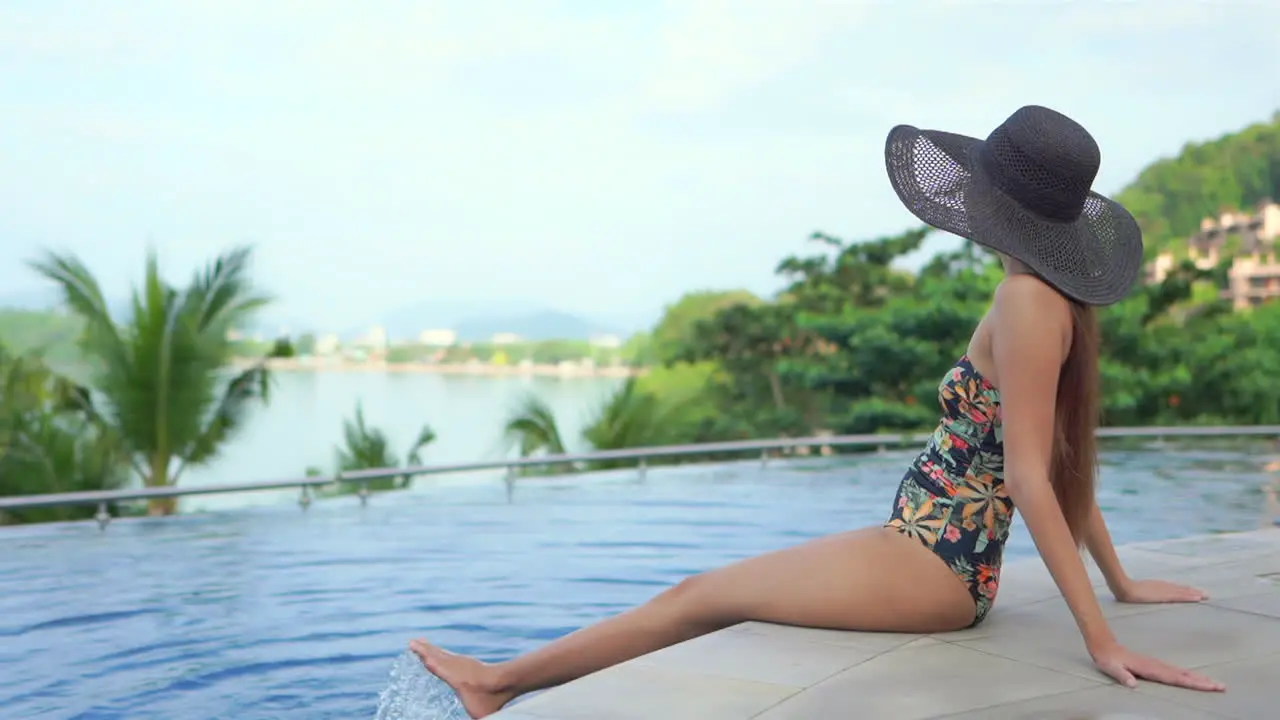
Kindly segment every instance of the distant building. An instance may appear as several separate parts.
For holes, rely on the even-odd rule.
[[[620,348],[623,344],[622,339],[615,335],[606,334],[594,336],[588,340],[591,346],[604,349],[615,349]]]
[[[514,333],[506,332],[500,332],[491,336],[490,343],[494,345],[508,345],[518,343],[523,339],[520,336]]]
[[[373,326],[353,344],[361,359],[376,362],[383,362],[386,358],[389,344],[386,329],[381,326]]]
[[[1280,205],[1270,200],[1265,200],[1257,205],[1254,213],[1225,212],[1217,218],[1204,218],[1200,231],[1188,239],[1187,256],[1198,268],[1209,269],[1216,266],[1228,255],[1233,258],[1228,272],[1228,283],[1221,293],[1237,310],[1255,306],[1272,299],[1280,298],[1280,264],[1277,260],[1277,240],[1280,236]],[[1158,255],[1147,267],[1147,282],[1162,282],[1179,263],[1174,253],[1166,251]]]
[[[380,349],[385,348],[388,344],[388,337],[385,328],[381,326],[373,326],[362,336],[355,342],[359,346],[370,349]]]
[[[340,341],[338,335],[330,333],[319,336],[316,340],[315,345],[315,354],[318,356],[331,356],[337,353],[340,347]]]
[[[1265,302],[1280,298],[1280,264],[1277,260],[1277,253],[1274,245],[1265,255],[1257,253],[1246,257],[1237,257],[1228,273],[1228,287],[1224,292],[1224,296],[1230,299],[1235,309],[1241,309],[1258,306]]]
[[[419,344],[432,347],[449,347],[455,345],[457,341],[457,335],[456,331],[449,329],[429,329],[421,332],[418,337]]]

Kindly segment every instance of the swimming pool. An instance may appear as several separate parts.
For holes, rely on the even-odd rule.
[[[0,700],[6,718],[163,719],[372,718],[392,662],[412,636],[425,635],[452,649],[493,660],[508,657],[644,600],[682,577],[749,555],[885,519],[907,453],[888,453],[856,459],[816,459],[785,464],[740,463],[651,469],[642,481],[631,471],[553,479],[523,479],[509,505],[501,482],[432,480],[396,497],[376,496],[364,510],[350,497],[319,503],[303,514],[294,505],[154,520],[116,521],[102,534],[93,523],[0,528]],[[1117,543],[1259,527],[1262,522],[1261,463],[1246,450],[1181,450],[1108,452],[1101,495]],[[1010,556],[1027,556],[1034,548],[1019,524],[1009,545]]]

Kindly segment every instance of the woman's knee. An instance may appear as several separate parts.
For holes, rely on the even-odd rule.
[[[743,618],[735,617],[732,608],[733,597],[725,597],[724,586],[719,586],[716,570],[687,577],[658,596],[655,600],[667,606],[685,622],[716,629],[741,622]]]
[[[686,577],[673,586],[662,592],[655,600],[679,606],[686,606],[698,604],[700,597],[705,595],[706,573],[702,573]]]

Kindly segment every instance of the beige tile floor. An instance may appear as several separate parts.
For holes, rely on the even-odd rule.
[[[1204,694],[1143,683],[1136,691],[1119,687],[1093,669],[1071,617],[1044,566],[1038,559],[1009,564],[1005,571],[998,605],[983,626],[962,632],[931,635],[849,633],[748,623],[654,653],[533,697],[491,717],[497,720],[810,720],[947,718],[951,719],[1178,720],[1185,718],[1236,718],[1251,720],[1280,717],[1280,528],[1126,546],[1120,552],[1131,575],[1189,582],[1210,591],[1211,599],[1205,604],[1172,606],[1121,605],[1112,600],[1095,569],[1091,569],[1104,608],[1118,636],[1130,647],[1207,673],[1229,685],[1226,694]]]

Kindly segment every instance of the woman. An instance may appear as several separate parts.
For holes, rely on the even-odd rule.
[[[746,560],[683,581],[642,606],[559,639],[534,652],[503,663],[485,664],[415,639],[410,645],[429,670],[454,688],[473,718],[492,714],[519,695],[565,682],[659,649],[748,620],[854,631],[940,632],[958,630],[982,622],[996,597],[1002,553],[1016,504],[1075,619],[1098,669],[1130,688],[1138,678],[1205,691],[1223,691],[1221,683],[1127,649],[1113,635],[1097,601],[1078,549],[1087,546],[1118,601],[1139,603],[1196,602],[1207,597],[1201,590],[1163,582],[1131,580],[1122,569],[1094,497],[1098,403],[1098,341],[1093,306],[1118,302],[1133,288],[1142,263],[1141,233],[1134,218],[1120,205],[1091,191],[1101,154],[1089,132],[1072,120],[1045,107],[1020,108],[984,140],[900,125],[890,132],[885,150],[890,183],[909,210],[928,224],[979,243],[1000,255],[1008,275],[969,342],[968,351],[939,386],[944,418],[930,441],[902,479],[889,520],[882,526],[843,533]]]

